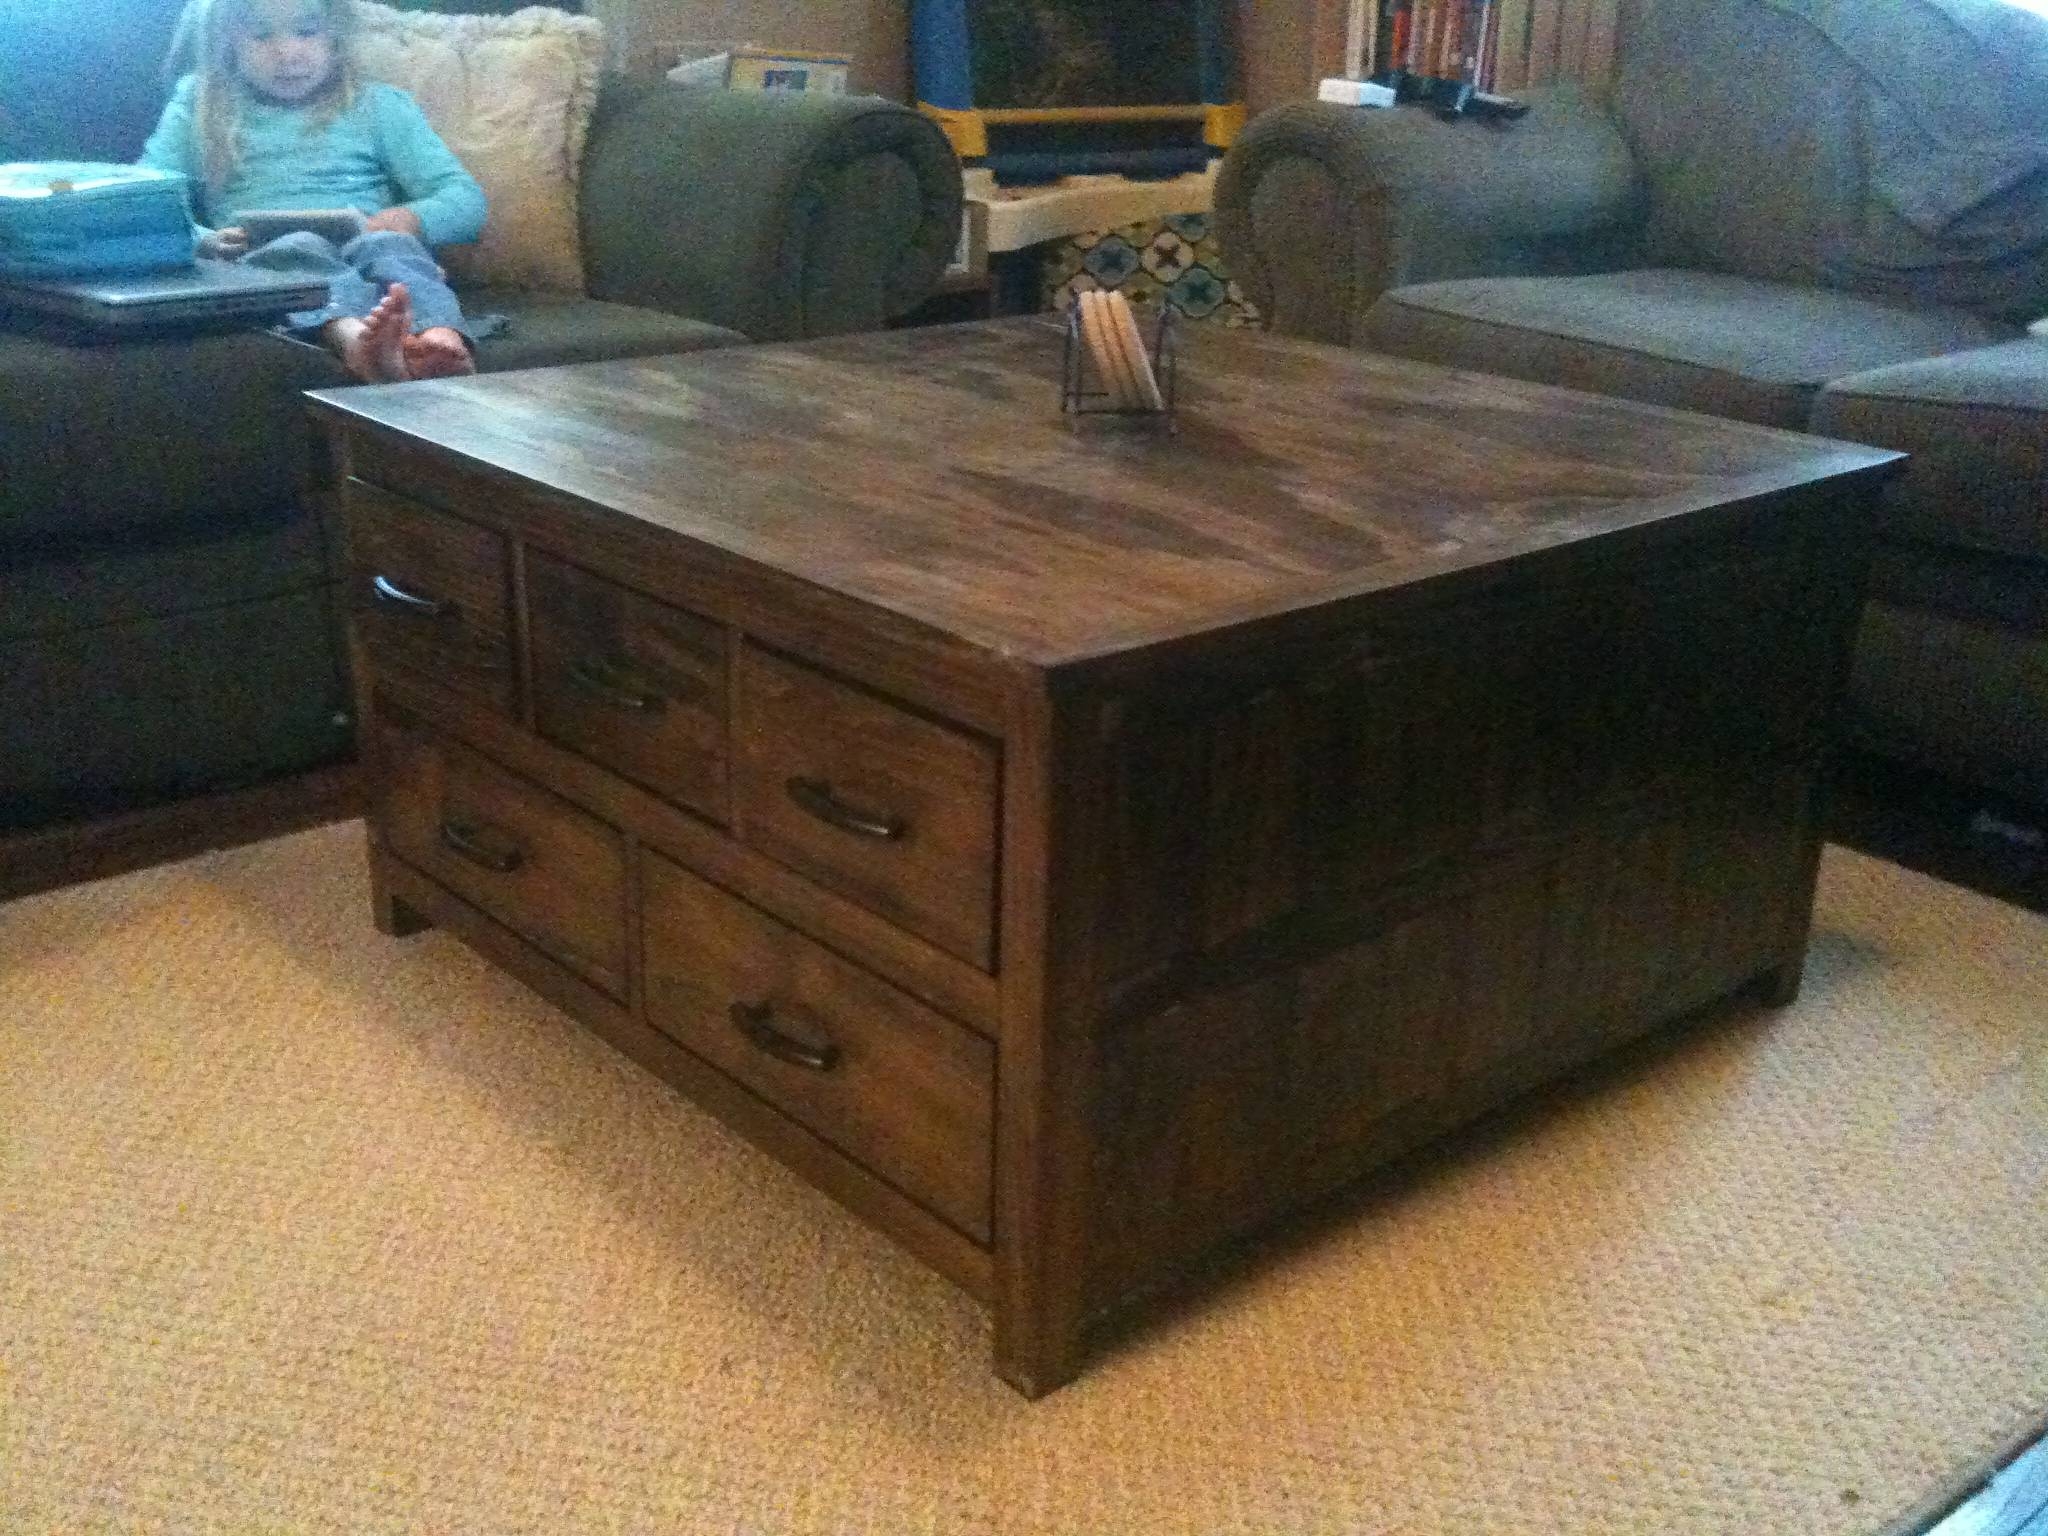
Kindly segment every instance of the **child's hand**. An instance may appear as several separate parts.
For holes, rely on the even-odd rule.
[[[389,231],[419,237],[423,226],[417,214],[411,209],[404,207],[392,207],[371,216],[365,220],[364,228],[366,232]]]
[[[246,253],[249,247],[248,232],[240,227],[229,227],[207,232],[198,243],[198,254],[203,257],[228,260],[238,259]]]

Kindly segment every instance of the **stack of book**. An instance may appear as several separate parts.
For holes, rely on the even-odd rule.
[[[1496,85],[1503,27],[1509,28],[1510,47],[1518,45],[1528,17],[1528,0],[1379,0],[1374,55],[1378,72],[1403,71],[1410,74],[1467,84],[1489,92]]]
[[[1388,80],[1398,74],[1450,82],[1482,92],[1508,93],[1561,80],[1601,82],[1613,68],[1618,0],[1352,0],[1354,11],[1345,69],[1349,78]]]

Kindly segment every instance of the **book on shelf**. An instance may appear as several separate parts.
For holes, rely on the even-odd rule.
[[[1374,60],[1383,75],[1398,71],[1490,90],[1501,77],[1498,62],[1504,34],[1509,47],[1517,47],[1532,0],[1363,0],[1371,12],[1363,30],[1366,56]]]

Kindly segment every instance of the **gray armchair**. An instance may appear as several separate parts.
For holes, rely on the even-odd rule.
[[[1381,293],[1407,284],[1506,273],[1570,273],[1625,265],[1634,252],[1643,210],[1643,190],[1633,157],[1617,125],[1602,108],[1568,88],[1537,98],[1527,116],[1512,123],[1444,122],[1423,109],[1363,110],[1313,103],[1281,107],[1256,118],[1225,159],[1219,180],[1215,221],[1235,274],[1277,331],[1340,344],[1363,344],[1366,317]]]
[[[1606,104],[1566,91],[1543,95],[1518,123],[1443,122],[1420,110],[1363,111],[1313,104],[1285,107],[1256,120],[1227,157],[1218,188],[1218,227],[1235,272],[1280,331],[1907,450],[1915,458],[1891,491],[1852,683],[1851,735],[1862,747],[2048,808],[2048,340],[2026,337],[2025,322],[2048,314],[2048,19],[1994,0],[1640,0],[1625,7],[1618,78]]]

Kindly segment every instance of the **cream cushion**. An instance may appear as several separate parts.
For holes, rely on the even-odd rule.
[[[578,229],[577,183],[586,133],[598,90],[604,55],[603,31],[595,19],[533,6],[506,16],[450,15],[402,11],[366,0],[357,0],[356,62],[363,78],[396,86],[415,98],[430,124],[481,185],[490,205],[486,227],[475,244],[447,247],[441,258],[456,281],[581,294],[585,287]]]

